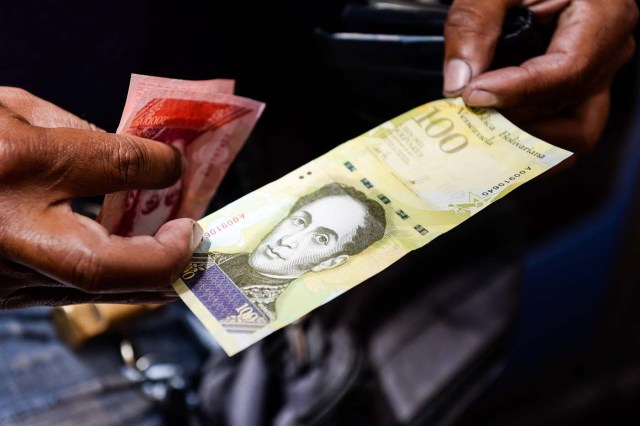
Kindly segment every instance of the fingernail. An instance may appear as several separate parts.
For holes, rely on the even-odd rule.
[[[490,92],[483,90],[476,90],[471,93],[466,102],[466,105],[472,107],[490,107],[495,106],[498,102],[497,96]]]
[[[445,96],[451,96],[459,94],[471,80],[471,67],[467,62],[459,59],[453,59],[448,61],[445,67],[444,80],[444,92]]]
[[[192,252],[196,250],[202,240],[202,237],[204,232],[202,228],[198,223],[194,221],[192,235],[191,246],[191,250]]]

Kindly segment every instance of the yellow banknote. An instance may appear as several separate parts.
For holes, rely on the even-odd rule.
[[[388,267],[410,251],[420,248],[518,187],[569,157],[571,153],[529,135],[492,110],[466,108],[460,99],[433,101],[401,115],[338,147],[283,177],[243,197],[200,221],[205,232],[203,241],[188,267],[174,286],[183,300],[212,333],[227,353],[233,355]]]

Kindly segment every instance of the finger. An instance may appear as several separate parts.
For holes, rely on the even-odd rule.
[[[623,48],[612,50],[610,46],[622,44],[611,34],[617,32],[608,28],[599,15],[602,11],[600,7],[587,2],[573,2],[561,15],[555,32],[545,55],[533,58],[516,67],[510,67],[488,72],[476,78],[468,84],[463,93],[464,102],[469,106],[480,107],[511,108],[523,105],[530,105],[532,111],[545,111],[550,114],[577,103],[607,86],[616,70],[630,57],[633,42],[627,34],[622,40]],[[594,34],[603,34],[603,39],[594,40]],[[584,42],[591,39],[591,43]]]
[[[581,155],[591,151],[596,145],[604,130],[607,121],[610,104],[610,92],[606,90],[590,97],[567,114],[532,122],[525,125],[526,130],[544,140]]]
[[[202,228],[191,219],[179,219],[171,221],[162,226],[155,236],[123,237],[108,234],[105,228],[86,217],[75,215],[75,223],[68,218],[69,212],[62,211],[67,207],[60,206],[58,211],[49,214],[33,227],[35,235],[8,246],[12,249],[15,260],[49,277],[88,293],[113,293],[151,291],[167,291],[185,269],[193,252],[202,238]]]
[[[32,125],[51,128],[60,127],[66,127],[87,130],[100,130],[98,127],[57,106],[34,95],[25,90],[13,87],[0,87],[0,102],[6,108],[21,116]]]
[[[491,1],[465,0],[457,0],[451,6],[448,14],[444,32],[445,42],[444,88],[443,92],[445,96],[456,96],[460,94],[471,80],[488,69],[493,59],[497,42],[501,32],[505,16],[509,8],[515,4],[515,0],[495,0]]]
[[[47,141],[48,149],[43,149],[41,155],[48,155],[50,175],[45,178],[56,183],[52,189],[61,191],[62,195],[71,198],[98,195],[132,189],[151,189],[168,187],[177,181],[183,173],[183,158],[178,150],[166,144],[133,136],[64,128],[42,129],[42,138]]]
[[[164,188],[173,184],[181,175],[184,169],[183,158],[178,150],[166,144],[133,136],[110,134],[102,132],[67,128],[43,128],[29,125],[25,118],[10,110],[0,107],[0,149],[5,160],[3,166],[5,173],[10,174],[10,182],[22,182],[26,179],[32,183],[34,191],[44,191],[49,199],[51,195],[64,199],[98,195],[125,190],[143,188]]]

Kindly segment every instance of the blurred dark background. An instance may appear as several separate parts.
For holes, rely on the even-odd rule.
[[[363,16],[358,9],[345,9],[345,1],[284,1],[280,2],[183,0],[178,3],[143,1],[30,1],[4,4],[0,16],[0,85],[20,86],[106,129],[115,130],[126,95],[130,72],[187,79],[235,78],[237,94],[264,101],[268,105],[249,141],[230,171],[209,210],[214,210],[281,176],[335,146],[408,109],[441,96],[442,40],[437,37],[443,16],[436,9],[419,9],[425,20],[414,22],[394,10]],[[609,124],[598,146],[569,170],[535,180],[425,248],[410,255],[372,281],[392,288],[392,305],[401,311],[408,295],[447,284],[461,270],[483,270],[475,265],[494,265],[469,282],[484,289],[503,268],[517,270],[504,289],[515,296],[497,331],[478,344],[465,360],[453,365],[403,422],[407,424],[498,425],[640,425],[640,119],[638,54],[615,79]],[[526,33],[513,45],[503,42],[501,60],[518,62],[519,55],[536,53],[542,41]],[[354,42],[335,36],[342,33],[374,34],[386,30],[424,38],[386,42],[367,38]],[[435,361],[437,348],[425,345],[408,368],[415,370],[419,381],[421,366],[428,364],[440,371]],[[398,423],[398,408],[386,401],[384,407],[388,424]],[[347,300],[368,298],[366,284],[351,291]],[[376,332],[369,332],[364,343],[376,346]],[[348,413],[353,400],[346,400],[342,411]],[[343,418],[359,425],[352,412]],[[376,329],[376,319],[371,317],[368,330]],[[456,352],[455,340],[446,346]],[[429,265],[427,273],[417,265]]]

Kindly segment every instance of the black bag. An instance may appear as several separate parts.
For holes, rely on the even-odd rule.
[[[517,265],[503,258],[477,264],[452,276],[437,281],[403,282],[407,273],[385,274],[380,279],[364,284],[362,291],[354,290],[281,332],[276,333],[240,354],[230,358],[222,354],[213,358],[206,367],[200,390],[200,408],[204,424],[242,426],[257,425],[358,425],[443,424],[466,405],[499,371],[508,339],[514,312],[519,271]]]

